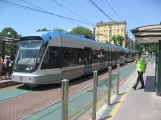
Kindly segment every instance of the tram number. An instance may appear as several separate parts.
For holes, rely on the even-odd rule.
[[[84,72],[85,70],[85,74],[86,73],[92,72],[92,68],[85,68]]]

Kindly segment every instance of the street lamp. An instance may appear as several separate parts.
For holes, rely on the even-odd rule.
[[[8,54],[10,51],[11,43],[11,39],[10,38],[11,32],[6,33],[8,34],[9,38],[9,49]]]

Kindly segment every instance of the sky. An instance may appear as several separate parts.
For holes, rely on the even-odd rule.
[[[61,28],[67,30],[69,30],[75,27],[80,26],[91,28],[94,26],[77,22],[72,23],[61,18],[55,16],[37,12],[25,9],[6,3],[1,0],[0,1],[0,32],[3,28],[7,27],[11,27],[14,28],[17,32],[23,36],[30,35],[31,35],[36,32],[37,29],[48,28],[46,29],[52,30],[55,28]],[[160,24],[161,20],[161,0],[107,0],[109,3],[114,9],[120,17],[121,18],[118,17],[106,3],[105,0],[93,0],[99,7],[115,21],[126,21],[127,23],[127,29],[130,30],[140,26],[148,25],[153,24]],[[38,6],[53,13],[86,22],[91,21],[92,23],[96,24],[96,23],[101,21],[105,22],[109,22],[110,20],[104,15],[89,3],[88,0],[56,0],[56,1],[65,6],[76,13],[80,15],[84,18],[88,20],[89,21],[86,21],[83,19],[68,11],[57,4],[51,0],[26,0],[26,1]],[[27,4],[20,0],[5,0],[7,1],[23,5],[30,7],[34,7],[32,6]],[[129,34],[131,37],[132,38],[132,34]]]

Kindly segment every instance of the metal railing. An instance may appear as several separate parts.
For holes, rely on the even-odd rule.
[[[68,105],[69,89],[69,80],[64,79],[63,81],[62,79],[62,103],[61,110],[62,108],[61,119],[64,120],[68,120]],[[99,72],[95,71],[93,73],[93,94],[92,109],[92,116],[91,114],[92,120],[96,120],[96,116],[97,108],[96,110],[97,104],[97,96],[98,88],[97,90],[98,86],[98,73]],[[108,83],[108,105],[112,104],[111,103],[110,99],[111,97],[111,92],[112,76],[112,68],[110,67],[108,67],[108,72],[109,76]],[[119,95],[119,88],[120,72],[120,66],[121,65],[117,64],[117,75],[116,90],[116,94]]]

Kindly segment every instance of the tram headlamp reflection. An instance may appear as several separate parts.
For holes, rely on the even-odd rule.
[[[26,71],[30,71],[33,70],[33,67],[28,67],[27,66]]]

